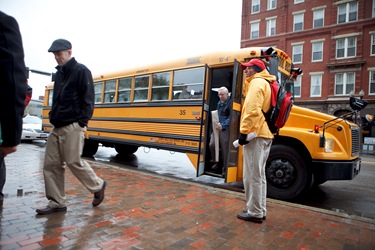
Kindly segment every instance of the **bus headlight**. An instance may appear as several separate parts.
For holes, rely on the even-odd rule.
[[[329,138],[327,138],[325,139],[324,152],[333,152],[334,148],[334,140]]]

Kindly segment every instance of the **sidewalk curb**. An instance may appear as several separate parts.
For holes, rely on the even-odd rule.
[[[202,188],[214,190],[232,195],[244,199],[244,194],[241,192],[231,190],[218,187],[217,186],[207,185],[193,181],[189,181],[181,178],[161,175],[156,173],[139,170],[128,168],[121,167],[114,163],[110,163],[114,165],[109,166],[121,170],[132,172],[163,179],[173,181],[184,184],[197,186]],[[271,198],[267,198],[267,202],[270,203],[308,210],[324,214],[335,216],[342,218],[363,222],[375,225],[375,219],[367,218],[355,215],[350,215],[346,213],[338,211],[334,211],[326,209],[317,208],[305,205],[297,204],[285,201],[273,199]],[[95,165],[100,165],[108,167],[105,163],[98,162],[86,159],[88,162],[89,160],[93,167]]]

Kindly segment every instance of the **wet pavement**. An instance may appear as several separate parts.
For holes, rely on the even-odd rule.
[[[267,199],[267,218],[261,225],[236,219],[236,214],[244,209],[245,203],[243,194],[168,177],[112,166],[105,163],[91,162],[97,174],[107,181],[106,197],[101,205],[95,208],[91,206],[92,196],[70,172],[66,170],[66,191],[68,211],[42,216],[36,215],[35,209],[46,205],[42,171],[44,148],[22,143],[17,152],[7,157],[7,182],[4,189],[5,199],[0,218],[0,249],[346,249],[375,249],[375,220],[342,213]]]

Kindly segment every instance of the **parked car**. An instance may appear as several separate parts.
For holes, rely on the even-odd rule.
[[[32,116],[28,115],[23,118],[23,127],[21,139],[23,141],[42,140],[46,140],[49,134],[43,131],[42,128],[42,119],[36,116]]]

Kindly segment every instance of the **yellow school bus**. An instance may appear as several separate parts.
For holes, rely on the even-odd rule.
[[[243,88],[244,76],[239,64],[253,58],[262,58],[270,73],[276,75],[280,84],[293,91],[293,83],[300,69],[295,69],[289,56],[282,49],[253,47],[230,51],[220,52],[185,58],[165,63],[161,63],[94,76],[95,98],[95,107],[93,116],[88,125],[83,155],[95,155],[99,146],[114,147],[118,154],[134,154],[140,146],[185,153],[197,171],[197,175],[210,175],[225,178],[226,182],[241,181],[243,172],[242,147],[236,148],[231,144],[239,136],[239,121],[245,92]],[[359,146],[359,129],[357,124],[322,113],[294,105],[286,124],[274,139],[266,168],[269,198],[289,199],[299,196],[313,185],[318,185],[328,180],[351,180],[358,174],[360,169]],[[232,98],[229,155],[225,176],[212,168],[209,146],[210,135],[212,130],[211,121],[211,111],[216,109],[218,100],[217,89],[223,86],[227,87]],[[46,87],[43,111],[44,130],[52,130],[48,117],[52,102],[53,85]]]

